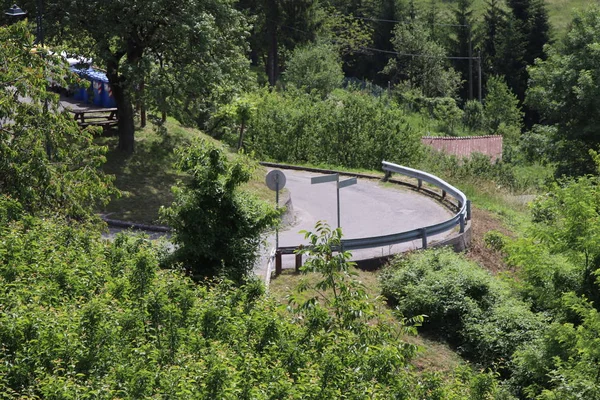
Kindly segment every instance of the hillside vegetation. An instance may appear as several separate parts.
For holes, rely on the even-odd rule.
[[[48,45],[91,58],[105,68],[118,111],[117,137],[100,137],[99,129],[83,129],[60,107],[47,82],[73,87],[84,83],[70,72],[60,54],[37,45],[33,20],[0,26],[0,361],[0,395],[5,398],[60,399],[98,398],[351,399],[600,399],[598,372],[600,325],[600,209],[600,119],[597,108],[600,91],[600,9],[592,7],[572,17],[561,7],[548,19],[551,4],[538,0],[427,2],[309,0],[179,1],[132,2],[89,0],[74,7],[66,0],[46,2],[43,22]],[[308,260],[298,275],[286,274],[274,283],[272,295],[252,275],[263,233],[276,225],[279,212],[256,196],[263,178],[257,159],[356,169],[377,169],[382,158],[434,173],[466,192],[474,205],[475,247],[465,256],[441,249],[412,252],[395,257],[379,276],[355,271],[348,253],[337,251],[343,232],[320,221],[306,236],[313,245],[302,250]],[[501,134],[504,144],[502,160],[493,163],[480,153],[465,159],[430,151],[419,143],[422,135],[456,136]],[[175,229],[169,243],[155,243],[138,236],[120,235],[113,241],[102,239],[98,210],[123,219],[167,223]],[[568,29],[559,35],[551,26],[559,27],[569,17]]]

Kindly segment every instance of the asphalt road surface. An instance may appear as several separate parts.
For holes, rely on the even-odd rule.
[[[432,198],[402,187],[359,178],[357,184],[340,189],[340,203],[341,227],[345,238],[360,238],[397,233],[431,225],[445,221],[453,215],[448,209]],[[333,227],[337,227],[337,206],[336,183],[330,182],[311,185],[311,178],[320,174],[289,170],[282,170],[287,177],[286,188],[290,193],[294,214],[294,222],[279,233],[279,246],[294,246],[307,243],[299,230],[313,230],[317,221],[323,220]],[[420,248],[422,243],[420,239],[415,241],[382,248],[359,250],[353,251],[353,259],[362,259],[402,252],[411,249]],[[294,264],[294,256],[284,256],[282,260],[284,268],[292,268]],[[266,257],[256,269],[257,275],[264,276],[266,265]],[[267,238],[266,253],[275,245],[275,234]],[[429,243],[442,239],[451,232],[428,238]],[[349,178],[340,176],[341,181]]]

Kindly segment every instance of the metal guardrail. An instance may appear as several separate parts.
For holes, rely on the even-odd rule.
[[[420,239],[422,240],[423,248],[427,248],[427,241],[428,237],[451,230],[458,225],[461,233],[463,233],[465,228],[466,222],[471,219],[470,201],[467,198],[460,190],[454,187],[443,180],[431,174],[418,170],[383,161],[382,166],[387,178],[393,173],[401,174],[410,178],[417,179],[418,183],[417,187],[420,189],[423,181],[438,188],[442,191],[441,197],[444,198],[448,194],[456,199],[458,211],[454,216],[446,221],[433,225],[399,233],[365,238],[349,239],[342,239],[342,245],[345,250],[354,250],[388,246]],[[287,246],[276,249],[279,254],[293,254],[298,247],[296,246]]]

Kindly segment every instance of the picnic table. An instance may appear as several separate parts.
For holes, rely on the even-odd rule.
[[[111,127],[117,126],[118,122],[117,113],[117,108],[81,108],[77,109],[71,108],[66,108],[70,113],[74,114],[74,119],[80,127],[84,128],[88,126],[102,126],[104,134],[108,133]]]
[[[117,112],[117,108],[87,108],[85,109],[68,109],[68,111],[74,114],[74,119],[80,126],[84,127],[92,125],[93,126],[113,126],[118,124]]]

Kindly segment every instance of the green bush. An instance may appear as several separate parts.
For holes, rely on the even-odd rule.
[[[422,329],[440,336],[455,346],[465,356],[490,367],[503,359],[507,361],[519,345],[528,342],[538,335],[543,326],[543,319],[530,311],[528,305],[512,296],[508,287],[475,264],[448,249],[435,249],[414,253],[396,258],[382,273],[380,278],[384,295],[404,316],[427,315]]]
[[[385,96],[377,97],[359,91],[338,89],[334,91],[324,100],[319,96],[310,95],[300,91],[290,90],[281,93],[264,91],[255,101],[256,111],[249,120],[246,135],[246,146],[260,157],[289,163],[324,163],[352,168],[372,168],[379,169],[382,160],[396,161],[405,165],[414,163],[422,152],[419,133],[412,129],[407,122],[403,111],[390,99]]]
[[[482,130],[485,125],[485,117],[483,105],[479,101],[475,100],[470,100],[465,103],[464,109],[463,120],[463,124],[470,129],[476,131]]]
[[[258,255],[262,234],[276,224],[278,213],[274,208],[257,198],[240,190],[238,186],[250,180],[252,168],[249,160],[240,154],[235,161],[229,161],[222,149],[205,141],[193,144],[179,153],[178,168],[189,175],[189,179],[174,189],[175,201],[171,207],[161,209],[161,213],[165,221],[174,228],[173,241],[178,247],[166,262],[172,265],[181,266],[197,278],[222,276],[240,283],[251,274]]]
[[[303,47],[299,47],[294,50],[288,63],[284,76],[285,82],[289,83],[308,92],[314,91],[324,98],[335,89],[341,87],[344,76],[342,65],[337,49],[332,45],[323,43],[319,43]]]
[[[362,399],[431,399],[434,391],[440,399],[471,399],[473,393],[495,393],[495,383],[485,374],[472,373],[432,374],[422,375],[411,371],[409,362],[415,346],[407,344],[388,326],[375,325],[365,316],[353,320],[354,329],[345,329],[345,318],[321,329],[312,325],[311,313],[289,314],[265,294],[261,283],[253,281],[239,288],[229,282],[208,281],[198,285],[175,270],[159,270],[156,249],[145,239],[120,235],[113,243],[101,239],[98,233],[65,225],[61,222],[29,218],[0,227],[0,381],[0,397],[8,399],[38,398],[53,399],[129,399],[152,398],[203,399],[313,399],[335,398]],[[353,306],[367,300],[348,293]]]

